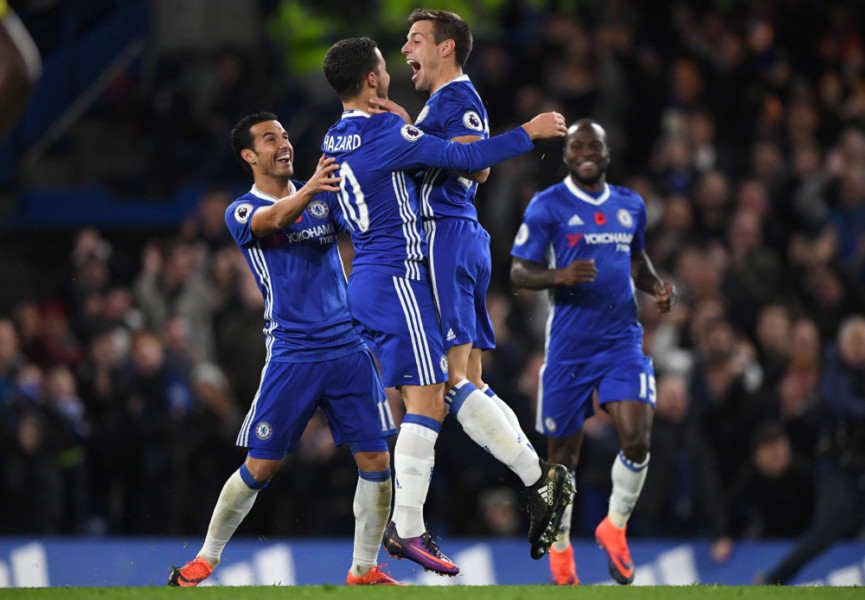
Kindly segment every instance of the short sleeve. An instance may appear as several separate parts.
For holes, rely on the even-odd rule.
[[[461,136],[478,136],[484,138],[488,137],[487,126],[484,116],[484,111],[477,97],[473,103],[465,94],[452,94],[442,101],[441,113],[449,116],[444,124],[446,133],[445,138],[450,140]]]
[[[515,237],[511,252],[514,257],[544,264],[547,262],[546,253],[551,241],[551,224],[548,212],[538,200],[536,195],[525,210],[521,224]]]
[[[235,201],[227,208],[225,215],[226,224],[232,236],[239,247],[245,247],[252,243],[255,239],[251,230],[251,223],[252,217],[256,210],[262,207],[264,203],[253,197],[246,196]]]

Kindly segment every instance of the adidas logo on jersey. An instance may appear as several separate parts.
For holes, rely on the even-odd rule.
[[[450,341],[456,338],[456,336],[453,331],[452,329],[449,329],[446,337],[447,341]]]
[[[584,225],[584,223],[580,218],[578,215],[574,214],[567,223],[569,226]]]

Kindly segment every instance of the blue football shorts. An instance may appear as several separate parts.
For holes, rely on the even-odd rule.
[[[495,348],[495,334],[486,308],[486,296],[490,281],[491,271],[490,236],[479,223],[467,219],[451,218],[424,221],[424,229],[427,238],[431,281],[440,316],[442,333],[446,350],[456,345],[469,344],[483,350]]]
[[[429,385],[447,381],[447,360],[442,341],[439,323],[429,284],[426,280],[413,280],[380,272],[362,271],[351,273],[347,288],[348,303],[355,328],[374,350],[381,365],[383,384],[389,388],[404,385]]]
[[[651,358],[635,349],[626,352],[600,355],[588,361],[577,364],[546,364],[541,368],[536,419],[536,430],[550,437],[561,438],[576,434],[581,430],[585,421],[594,414],[592,398],[593,391],[597,389],[599,405],[622,400],[635,400],[655,406],[655,377]]]
[[[325,413],[335,445],[347,442],[353,452],[387,450],[386,438],[396,433],[393,417],[378,371],[370,353],[366,349],[338,358],[315,362],[268,362],[263,370],[260,386],[238,436],[237,445],[249,448],[250,457],[265,459],[280,459],[295,447],[317,408],[321,407]]]

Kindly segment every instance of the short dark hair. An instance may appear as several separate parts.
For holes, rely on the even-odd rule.
[[[379,69],[378,58],[375,51],[377,47],[376,43],[368,37],[345,38],[331,46],[326,53],[323,66],[325,75],[329,83],[342,101],[350,100],[360,93],[366,76],[371,72],[378,74]]]
[[[454,40],[455,46],[455,57],[460,67],[464,67],[473,48],[473,38],[467,22],[457,14],[449,11],[429,9],[414,9],[408,19],[409,28],[418,21],[430,20],[434,23],[435,43],[439,44],[448,39]]]
[[[232,129],[230,135],[231,144],[235,157],[247,172],[252,173],[250,165],[242,158],[241,153],[243,149],[249,149],[254,150],[254,140],[251,134],[251,127],[261,122],[274,120],[278,120],[277,116],[271,112],[263,111],[258,111],[242,117]]]

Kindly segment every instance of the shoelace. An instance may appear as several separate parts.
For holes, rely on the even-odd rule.
[[[440,558],[445,559],[449,561],[450,559],[443,555],[439,549],[434,539],[432,534],[426,533],[422,538],[422,545],[432,554]]]

